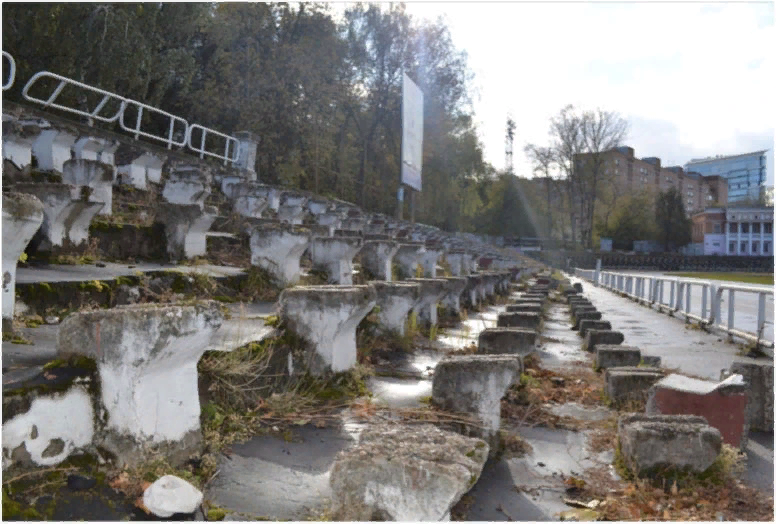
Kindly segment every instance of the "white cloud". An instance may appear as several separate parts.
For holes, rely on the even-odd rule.
[[[588,109],[597,107],[618,111],[630,120],[632,130],[629,142],[639,156],[660,156],[665,164],[682,164],[692,157],[739,153],[773,146],[773,123],[774,17],[773,4],[625,3],[621,4],[515,3],[407,3],[407,11],[414,16],[433,19],[445,13],[456,46],[467,51],[479,96],[474,105],[488,160],[498,167],[503,166],[506,115],[511,112],[517,123],[517,139],[515,143],[515,168],[519,174],[531,172],[521,149],[526,142],[546,143],[549,118],[569,102]],[[769,180],[773,181],[773,154],[769,158]]]

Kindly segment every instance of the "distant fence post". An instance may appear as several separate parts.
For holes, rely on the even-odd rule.
[[[596,264],[594,276],[594,285],[598,286],[600,277],[601,267],[601,259],[597,259]]]

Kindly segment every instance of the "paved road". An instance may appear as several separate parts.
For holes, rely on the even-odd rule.
[[[757,327],[758,303],[758,294],[751,293],[735,292],[735,307],[736,315],[734,323],[735,328],[752,333],[756,333]],[[774,302],[773,295],[766,297],[766,317],[767,321],[763,335],[766,340],[774,341]],[[691,286],[691,313],[701,316],[702,298],[702,286]],[[757,284],[751,284],[720,281],[711,281],[693,278],[686,279],[701,282],[711,282],[715,284],[737,284],[767,290],[773,290],[773,286]],[[722,323],[727,325],[728,305],[728,294],[724,293],[721,307]],[[676,275],[647,271],[630,271],[626,273],[637,273],[652,276],[676,277]],[[665,287],[663,303],[667,305],[670,299],[670,287]],[[710,299],[707,299],[707,308],[710,307]]]

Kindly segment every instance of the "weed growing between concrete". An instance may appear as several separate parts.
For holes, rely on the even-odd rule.
[[[684,472],[652,472],[652,478],[637,478],[625,467],[615,440],[613,446],[616,450],[614,467],[626,481],[614,480],[607,465],[589,469],[583,475],[585,480],[578,486],[574,498],[584,503],[598,501],[596,509],[598,520],[632,521],[637,520],[686,521],[711,521],[724,520],[747,521],[773,521],[773,498],[743,484],[739,479],[743,464],[741,456],[736,449],[725,444],[719,457],[707,471],[699,475],[691,475]]]

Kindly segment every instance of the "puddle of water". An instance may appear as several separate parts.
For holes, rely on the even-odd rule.
[[[419,407],[424,405],[420,399],[431,395],[432,387],[432,380],[427,380],[405,379],[390,377],[369,377],[366,384],[377,402],[393,408]]]

